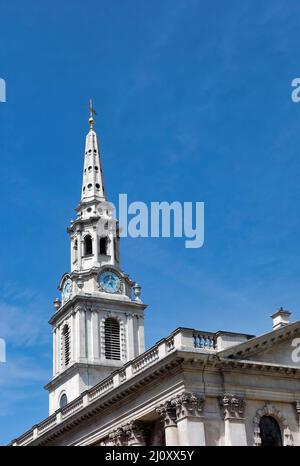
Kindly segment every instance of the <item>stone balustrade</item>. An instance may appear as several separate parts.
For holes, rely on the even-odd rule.
[[[24,446],[28,444],[29,442],[33,440],[33,434],[34,428],[33,428],[29,431],[28,431],[21,436],[18,440],[18,443],[15,442],[14,445],[20,445]]]
[[[209,350],[213,349],[212,350],[216,349],[216,339],[213,333],[207,333],[195,332],[193,336],[194,338],[194,344],[195,348],[205,349]]]
[[[153,349],[147,351],[135,359],[132,364],[132,371],[134,374],[139,372],[150,365],[155,362],[159,359],[159,349],[158,347],[154,347]]]
[[[114,388],[114,380],[111,376],[109,379],[106,379],[102,382],[101,382],[94,387],[88,391],[88,399],[89,401],[93,401],[103,394],[110,390]]]
[[[45,421],[41,422],[38,426],[38,435],[40,435],[51,428],[56,425],[56,416],[54,413],[52,416],[48,417]]]
[[[61,414],[63,419],[67,418],[72,414],[76,412],[83,407],[83,397],[80,397],[80,398],[67,405],[63,408],[61,410]]]
[[[151,366],[167,356],[174,351],[179,350],[186,350],[203,352],[212,352],[216,351],[216,339],[215,334],[211,333],[203,332],[192,329],[179,328],[166,338],[161,340],[154,346],[133,360],[127,363],[121,368],[112,373],[109,377],[97,384],[64,407],[58,410],[51,416],[44,420],[20,437],[12,442],[13,445],[26,445],[57,425],[61,422],[69,418],[85,407],[99,399],[106,394],[124,383],[129,379],[146,370]]]

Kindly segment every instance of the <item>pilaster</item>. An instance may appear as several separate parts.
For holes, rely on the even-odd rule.
[[[131,313],[127,313],[127,336],[128,334],[127,343],[127,350],[128,360],[135,359],[133,358],[137,355],[134,354],[134,327],[133,314]]]
[[[179,446],[202,446],[206,445],[205,436],[204,417],[203,412],[204,402],[204,398],[194,393],[190,393],[186,392],[173,399],[170,404],[176,408],[176,415],[178,434]]]
[[[230,394],[224,394],[220,399],[220,404],[224,419],[225,427],[225,446],[246,446],[247,444],[246,432],[245,423],[245,401],[243,397],[237,396]]]
[[[171,401],[167,401],[156,409],[156,411],[161,417],[164,423],[165,436],[165,440],[166,446],[179,446],[178,439],[178,434],[176,420],[176,408],[172,405]]]

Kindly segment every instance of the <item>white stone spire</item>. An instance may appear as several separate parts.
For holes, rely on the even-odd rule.
[[[86,137],[85,150],[84,166],[82,188],[81,199],[81,203],[97,201],[105,201],[104,184],[100,157],[100,153],[97,135],[94,130],[94,116],[96,113],[93,107],[92,100],[90,100],[90,117],[89,119],[90,129]]]
[[[144,351],[144,331],[143,314],[146,307],[140,300],[140,286],[121,270],[119,256],[120,249],[118,223],[114,216],[114,210],[105,197],[98,142],[94,127],[94,118],[95,112],[90,101],[89,131],[86,137],[83,180],[81,200],[76,210],[77,215],[67,230],[70,237],[70,272],[65,273],[60,280],[59,287],[61,299],[55,299],[55,313],[51,321],[53,328],[53,378],[47,386],[50,397],[50,414],[71,401],[129,361],[135,358]]]

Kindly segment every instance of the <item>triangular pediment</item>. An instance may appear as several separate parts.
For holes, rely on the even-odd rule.
[[[259,362],[286,366],[290,366],[300,368],[300,321],[290,324],[273,331],[251,339],[246,342],[236,345],[219,352],[220,356],[228,359],[256,361]]]

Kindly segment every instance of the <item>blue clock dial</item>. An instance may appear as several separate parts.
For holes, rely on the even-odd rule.
[[[73,284],[72,285],[72,281],[69,277],[64,283],[62,291],[62,302],[64,303],[69,300],[70,296],[71,296]]]
[[[121,284],[120,277],[119,279],[118,275],[111,271],[106,271],[101,274],[99,278],[99,282],[101,287],[105,292],[112,293],[116,293],[119,291]]]

